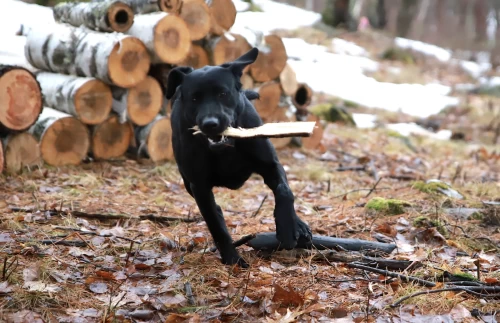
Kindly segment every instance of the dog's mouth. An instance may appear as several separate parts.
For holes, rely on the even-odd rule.
[[[221,145],[226,143],[229,141],[229,137],[227,137],[223,135],[209,136],[205,134],[207,137],[208,141],[210,145]]]

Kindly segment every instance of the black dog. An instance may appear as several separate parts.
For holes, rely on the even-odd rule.
[[[195,200],[219,251],[224,264],[238,264],[243,267],[249,266],[238,254],[226,226],[221,208],[216,204],[212,191],[213,187],[224,187],[235,190],[240,188],[253,173],[261,174],[265,183],[273,192],[275,199],[274,213],[277,237],[282,247],[289,250],[295,247],[299,238],[311,240],[311,232],[308,226],[297,217],[294,207],[294,196],[288,184],[285,172],[270,141],[266,138],[238,139],[228,138],[220,135],[228,126],[247,128],[253,128],[262,125],[262,121],[250,101],[258,98],[258,93],[251,91],[242,91],[240,80],[244,68],[256,60],[258,53],[258,49],[254,48],[235,61],[218,66],[208,66],[195,70],[189,67],[176,67],[168,73],[166,98],[173,100],[171,117],[173,150],[176,161],[187,191]],[[196,124],[203,133],[194,135],[192,129]]]

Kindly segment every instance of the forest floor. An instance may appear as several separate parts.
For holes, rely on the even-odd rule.
[[[0,178],[0,322],[228,322],[429,322],[495,322],[499,320],[500,298],[500,156],[491,143],[492,130],[487,128],[493,110],[484,109],[497,99],[469,96],[466,104],[439,116],[441,123],[464,132],[465,140],[438,140],[426,137],[405,137],[384,128],[362,129],[340,124],[328,124],[321,147],[317,152],[290,147],[279,151],[279,157],[286,170],[298,213],[317,235],[394,243],[397,247],[391,254],[368,255],[340,249],[328,252],[296,250],[261,255],[247,245],[237,247],[251,267],[245,270],[222,265],[217,252],[211,252],[211,238],[194,201],[185,190],[175,164],[154,165],[147,161],[123,160],[87,163],[76,167],[42,167]],[[214,191],[234,240],[249,234],[274,231],[273,194],[256,175],[237,191],[219,188]],[[381,121],[412,122],[412,117],[353,106],[353,112],[376,112]],[[409,72],[402,75],[423,81],[436,69],[406,65],[395,62]],[[440,78],[455,82],[466,80],[465,75],[442,72]],[[441,184],[423,185],[422,180],[439,179]],[[352,39],[363,43],[368,49],[374,40]],[[320,96],[316,101],[329,99]]]

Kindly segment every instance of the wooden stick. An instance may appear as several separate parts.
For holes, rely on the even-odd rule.
[[[254,138],[258,137],[277,138],[295,136],[305,137],[310,136],[313,131],[315,126],[315,122],[280,122],[276,123],[267,123],[259,127],[247,129],[229,127],[220,135],[236,138]],[[196,126],[191,129],[195,130],[194,135],[203,133],[198,130],[198,126]]]

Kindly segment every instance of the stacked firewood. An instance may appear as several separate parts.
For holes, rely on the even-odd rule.
[[[235,59],[256,45],[260,51],[256,62],[247,68],[241,80],[244,88],[257,90],[261,98],[253,103],[265,122],[273,122],[299,120],[317,120],[305,110],[311,101],[312,91],[306,84],[298,84],[293,70],[287,64],[287,54],[281,38],[275,35],[262,36],[250,31],[241,34],[230,31],[236,19],[236,10],[232,0],[94,0],[90,2],[71,2],[58,4],[53,10],[55,23],[34,25],[27,23],[16,38],[24,40],[23,63],[12,64],[10,59],[0,67],[0,173],[4,165],[10,171],[18,171],[24,167],[38,164],[41,160],[55,166],[79,163],[88,156],[100,161],[124,156],[147,157],[155,162],[173,160],[169,114],[170,106],[164,95],[168,72],[175,66],[190,66],[197,68],[207,65],[218,65]],[[323,132],[319,126],[314,135],[298,142],[306,148],[313,149],[319,146]],[[287,146],[293,138],[274,138],[273,142],[276,148]]]

